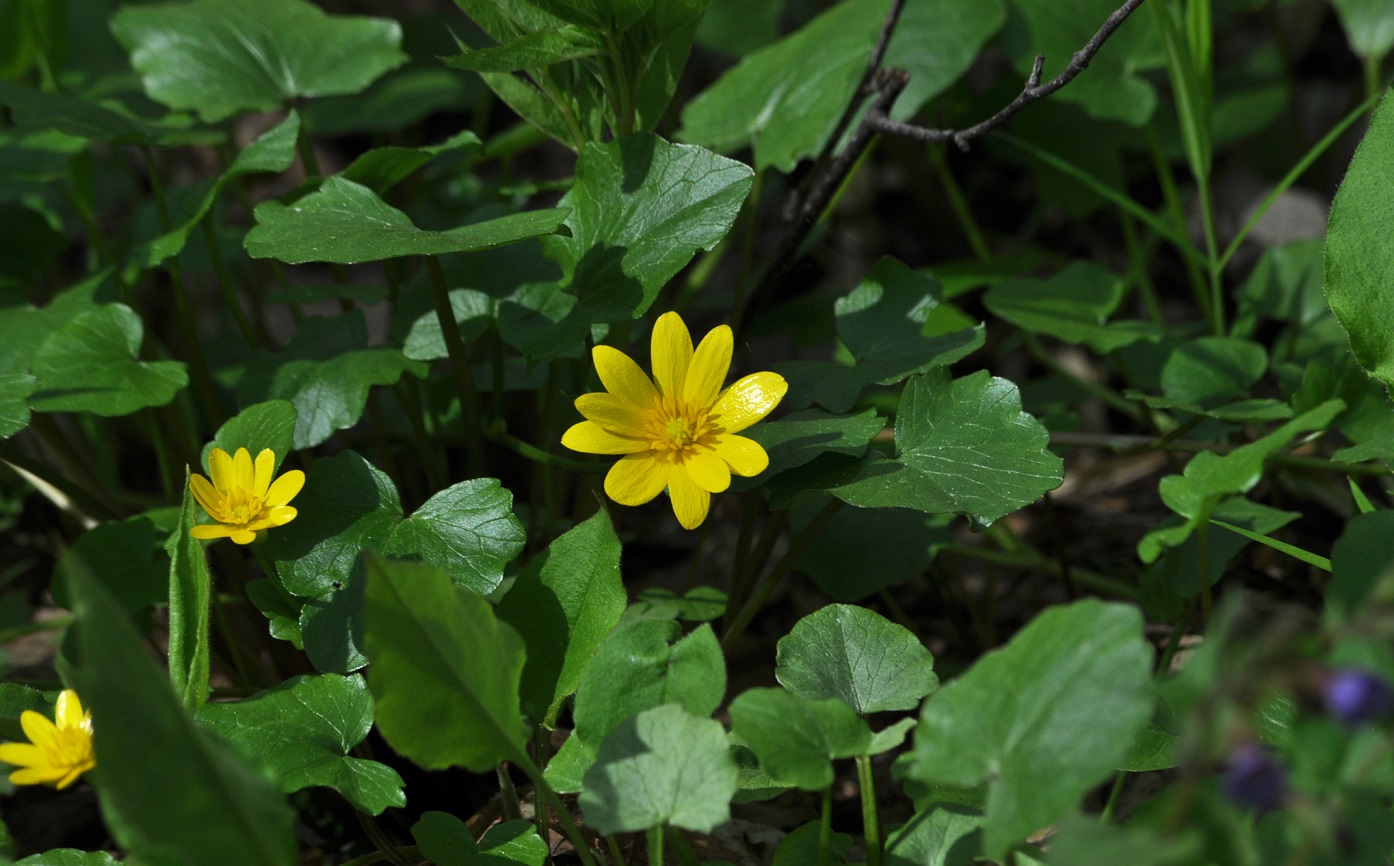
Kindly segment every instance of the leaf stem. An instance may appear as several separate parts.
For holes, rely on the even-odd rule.
[[[777,588],[797,564],[806,549],[845,504],[840,500],[833,497],[802,531],[765,578],[757,593],[742,609],[735,619],[722,635],[721,644],[723,649],[728,649],[735,638],[739,636]]]
[[[471,367],[453,311],[443,270],[437,256],[426,256],[426,267],[432,287],[437,317],[447,349],[461,407],[461,421],[466,442],[467,461],[472,476],[483,475],[483,442],[478,393],[474,383]]]
[[[648,853],[650,866],[663,866],[664,844],[664,826],[660,824],[647,830]]]
[[[683,866],[701,866],[686,836],[681,829],[673,828],[672,832],[667,834],[667,838]]]
[[[516,766],[526,774],[533,783],[540,799],[545,798],[548,804],[556,813],[564,831],[570,840],[584,866],[597,866],[585,839],[557,792],[548,784],[542,772],[527,754],[525,749],[517,748],[511,759]],[[540,815],[543,811],[539,802],[538,811]]]
[[[500,762],[495,768],[501,791],[503,808],[506,820],[513,821],[522,819],[521,805],[517,791],[510,776],[506,762]]]
[[[819,836],[819,849],[818,866],[828,866],[829,855],[831,844],[832,783],[823,790],[822,807],[820,813]]]
[[[855,759],[858,771],[859,792],[862,806],[863,830],[867,852],[867,866],[881,866],[882,854],[881,832],[872,765],[869,755],[858,755]]]

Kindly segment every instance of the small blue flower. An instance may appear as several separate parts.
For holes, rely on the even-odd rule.
[[[1281,808],[1289,795],[1285,771],[1268,749],[1256,742],[1246,741],[1235,746],[1225,764],[1221,781],[1221,788],[1227,798],[1239,805],[1253,810],[1261,814]]]
[[[1394,709],[1394,691],[1383,677],[1370,671],[1354,668],[1343,668],[1332,671],[1325,680],[1323,690],[1327,711],[1334,717],[1351,727],[1358,727],[1387,717]]]

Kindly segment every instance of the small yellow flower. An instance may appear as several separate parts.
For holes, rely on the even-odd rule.
[[[205,539],[229,537],[237,544],[248,544],[269,528],[286,524],[296,517],[298,511],[287,504],[303,488],[305,477],[301,470],[290,470],[271,483],[275,467],[275,453],[270,449],[261,450],[254,463],[247,448],[239,448],[233,457],[220,448],[212,448],[209,457],[209,468],[212,481],[198,474],[191,475],[190,488],[196,500],[217,523],[195,526],[190,530],[194,538]]]
[[[657,320],[652,336],[653,381],[624,353],[603,345],[592,350],[596,369],[608,393],[584,393],[574,403],[586,420],[567,429],[561,444],[574,450],[588,453],[625,455],[608,472],[604,484],[607,495],[619,504],[640,506],[667,488],[679,523],[686,529],[698,528],[708,513],[711,494],[727,490],[732,473],[747,477],[759,474],[768,466],[768,455],[756,441],[736,434],[760,420],[776,407],[788,389],[786,381],[774,372],[761,372],[745,376],[724,391],[720,389],[729,371],[733,348],[732,329],[722,324],[708,333],[694,351],[689,331],[678,314],[669,311]]]
[[[76,693],[70,689],[60,693],[55,706],[56,724],[40,713],[30,710],[23,712],[20,718],[21,726],[30,743],[0,743],[0,761],[22,767],[10,774],[10,781],[16,785],[50,784],[61,790],[70,786],[85,772],[94,768],[96,764],[93,748],[91,714],[84,711]]]

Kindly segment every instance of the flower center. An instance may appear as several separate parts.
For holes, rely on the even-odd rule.
[[[684,405],[671,397],[663,397],[651,413],[647,432],[651,445],[655,450],[672,452],[675,457],[700,443],[704,437],[713,432],[705,411]]]
[[[682,449],[693,443],[695,436],[694,425],[687,419],[683,417],[672,417],[667,420],[665,427],[666,436],[676,449]]]
[[[264,505],[260,498],[253,497],[243,490],[235,490],[228,493],[224,500],[225,510],[224,518],[219,521],[224,523],[246,525],[257,519],[264,510]]]
[[[83,728],[59,728],[45,751],[50,764],[57,767],[77,767],[92,760],[92,741],[90,732]]]

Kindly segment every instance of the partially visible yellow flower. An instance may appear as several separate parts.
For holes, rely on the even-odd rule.
[[[298,511],[287,504],[303,487],[306,478],[301,470],[290,470],[271,482],[275,467],[275,453],[270,449],[261,450],[254,463],[247,448],[239,448],[233,457],[220,448],[212,448],[209,457],[209,468],[212,481],[198,474],[191,475],[190,488],[196,500],[216,523],[194,526],[191,531],[194,538],[205,539],[229,537],[237,544],[248,544],[269,528],[286,524],[296,517]]]
[[[94,768],[96,764],[93,748],[91,714],[84,711],[76,693],[69,689],[60,693],[55,706],[55,723],[37,711],[25,710],[20,717],[21,726],[30,743],[0,743],[0,761],[22,767],[10,773],[10,781],[16,785],[50,784],[61,790],[70,786],[85,772]]]
[[[723,391],[721,387],[729,371],[733,348],[732,329],[722,324],[708,333],[694,351],[689,331],[678,314],[669,311],[657,320],[651,337],[653,381],[626,354],[606,346],[595,346],[592,357],[607,392],[582,394],[574,403],[586,420],[567,429],[561,444],[574,450],[588,453],[625,455],[608,471],[604,486],[608,497],[623,505],[641,505],[667,489],[679,523],[688,530],[700,526],[709,511],[710,494],[727,490],[732,474],[748,477],[761,473],[768,465],[768,455],[756,441],[737,434],[773,411],[787,391],[787,382],[775,372],[761,372],[746,376]]]

